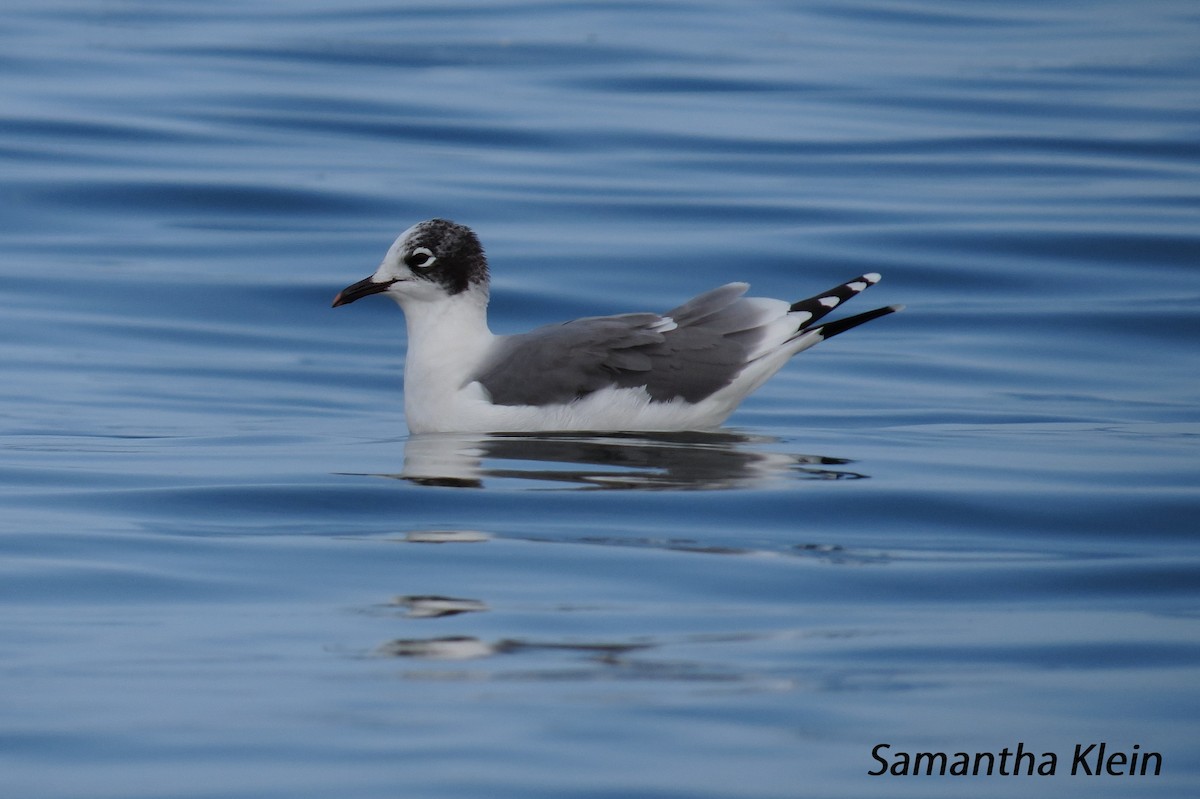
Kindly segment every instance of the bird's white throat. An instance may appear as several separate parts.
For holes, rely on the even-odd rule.
[[[407,329],[407,351],[404,370],[405,412],[410,429],[417,431],[437,426],[432,420],[444,418],[463,398],[460,392],[491,349],[495,337],[488,327],[486,313],[488,298],[486,290],[477,288],[452,296],[444,296],[432,301],[419,300],[389,292],[404,311]]]

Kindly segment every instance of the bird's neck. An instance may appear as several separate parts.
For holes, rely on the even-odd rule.
[[[488,296],[486,291],[472,289],[450,297],[444,297],[434,301],[410,300],[400,302],[407,324],[409,357],[417,350],[423,354],[427,352],[436,355],[443,355],[456,350],[477,348],[480,342],[490,340],[492,336],[487,323]]]
[[[489,349],[494,337],[488,326],[486,312],[488,298],[486,291],[468,290],[457,295],[432,302],[412,301],[401,303],[406,319],[408,338],[404,383],[406,412],[411,427],[426,415],[453,407],[458,392],[476,371],[480,360]]]

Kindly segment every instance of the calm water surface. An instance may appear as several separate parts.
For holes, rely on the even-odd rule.
[[[1193,796],[1200,773],[1200,424],[1196,348],[1200,335],[1200,16],[1192,2],[990,3],[278,3],[64,2],[6,4],[0,51],[0,364],[0,789],[12,797],[558,797]],[[907,303],[907,309],[803,355],[743,406],[719,435],[409,437],[401,408],[402,316],[383,299],[331,311],[332,294],[371,272],[398,231],[435,214],[473,225],[493,259],[493,327],[503,333],[582,315],[664,308],[735,278],[768,296],[802,297],[868,270],[886,278],[862,304]],[[1018,745],[1059,757],[1056,777],[873,777],[871,751],[998,752]],[[1074,746],[1103,741],[1110,751],[1161,753],[1159,777],[1069,776]]]

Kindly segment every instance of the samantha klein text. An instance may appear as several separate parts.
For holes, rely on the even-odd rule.
[[[997,752],[916,752],[894,751],[890,743],[879,743],[870,751],[874,766],[867,773],[873,776],[1053,776],[1059,773],[1060,757],[1054,752],[1036,753],[1026,749],[1023,742],[1018,742],[1015,749],[1004,748]],[[1105,741],[1086,744],[1076,744],[1068,760],[1065,756],[1061,761],[1065,769],[1068,762],[1070,776],[1160,776],[1164,759],[1159,752],[1143,751],[1140,744],[1133,744],[1128,751],[1111,749]]]

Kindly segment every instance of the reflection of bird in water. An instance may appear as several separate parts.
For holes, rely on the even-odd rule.
[[[521,335],[495,336],[487,326],[489,275],[483,248],[470,228],[436,218],[413,226],[396,239],[373,275],[344,289],[333,301],[335,307],[375,293],[387,294],[402,307],[407,321],[408,349],[405,367],[405,412],[411,432],[484,432],[697,430],[718,428],[748,394],[756,389],[796,354],[838,334],[900,309],[890,305],[827,323],[817,323],[838,305],[879,281],[879,274],[868,273],[801,302],[742,297],[749,285],[733,282],[698,296],[665,314],[637,313],[583,319],[542,327]]]
[[[775,439],[726,433],[689,433],[515,435],[436,434],[412,436],[405,443],[403,470],[389,476],[425,485],[481,487],[486,479],[514,479],[568,484],[597,489],[721,489],[753,487],[778,479],[827,480],[862,478],[866,475],[840,468],[848,463],[845,459],[783,453],[760,448]]]

